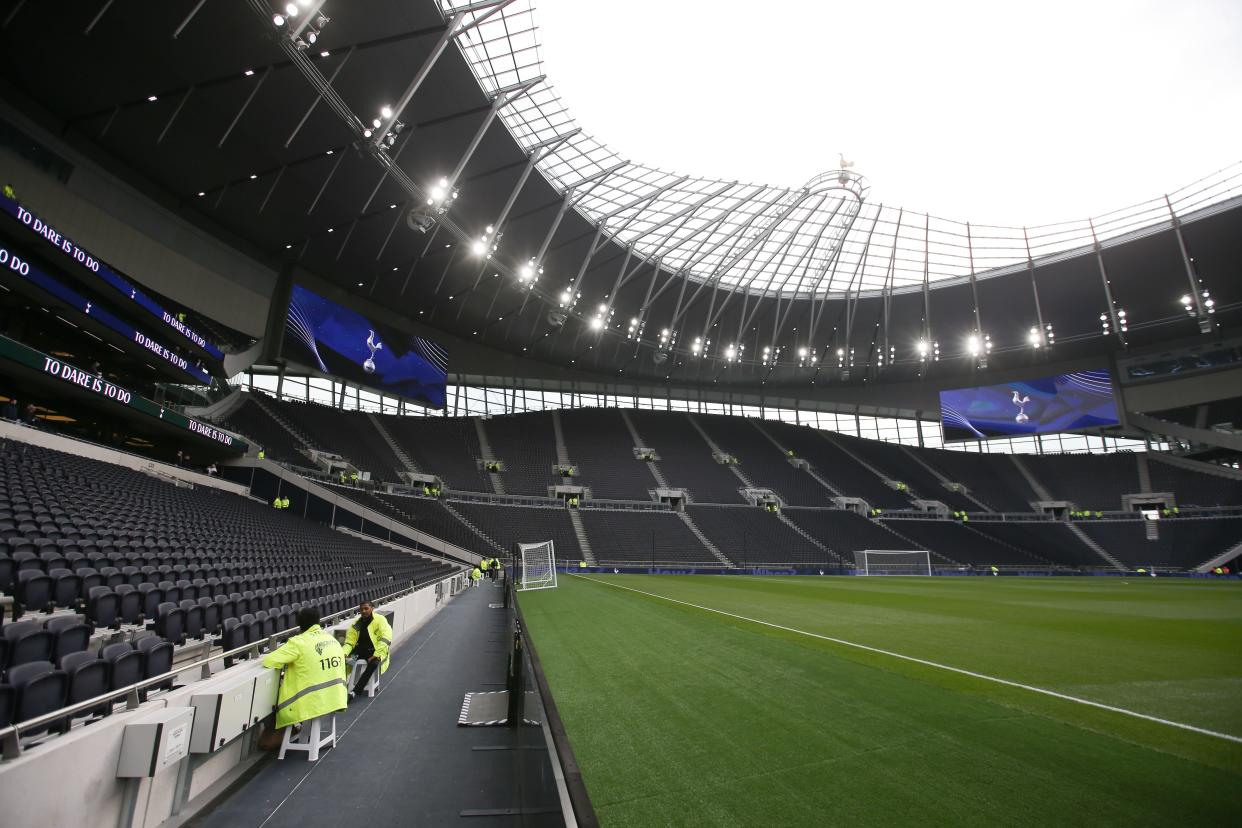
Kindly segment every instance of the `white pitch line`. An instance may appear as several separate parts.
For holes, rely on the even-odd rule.
[[[1136,718],[1232,742],[1242,745],[1242,737],[1231,735],[1114,706],[956,667],[812,632],[797,629],[688,602],[649,592],[615,584],[582,575],[573,575],[585,580],[717,614],[780,630],[899,659],[1007,686]]]

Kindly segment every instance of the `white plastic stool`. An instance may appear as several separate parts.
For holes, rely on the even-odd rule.
[[[353,666],[349,682],[349,688],[355,687],[357,681],[367,665],[367,660],[359,658],[354,660]],[[380,670],[377,666],[364,690],[368,697],[374,697],[378,689],[379,677]]]
[[[305,751],[308,755],[308,761],[314,762],[318,760],[320,748],[326,745],[335,747],[336,741],[335,714],[327,714],[302,723],[301,739],[295,739],[294,734],[295,726],[285,727],[282,744],[279,751],[278,759],[283,760],[287,751]]]

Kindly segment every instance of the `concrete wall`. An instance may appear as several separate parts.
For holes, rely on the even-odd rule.
[[[253,729],[211,755],[191,755],[153,779],[128,782],[115,777],[125,723],[157,707],[186,707],[197,690],[193,681],[141,706],[48,740],[13,760],[0,762],[0,802],[4,810],[4,824],[26,828],[57,828],[70,825],[91,826],[131,825],[135,828],[155,828],[165,823],[179,824],[220,793],[234,778],[262,756],[251,749]],[[443,600],[437,602],[435,582],[377,608],[380,612],[393,612],[394,651],[408,642],[408,638],[453,598],[452,577],[443,581]],[[215,673],[212,679],[264,669],[251,661]],[[127,795],[135,808],[132,823],[122,822]],[[198,677],[195,670],[182,679]]]

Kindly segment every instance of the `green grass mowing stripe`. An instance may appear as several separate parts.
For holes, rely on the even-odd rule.
[[[867,652],[845,659],[851,649],[824,641],[581,580],[565,578],[560,589],[519,598],[594,802],[606,826],[684,825],[1101,824],[1131,825],[1228,824],[1237,819],[1236,771],[1229,772],[983,698],[968,687],[979,681],[914,664],[895,672],[877,665],[903,662]],[[1020,694],[1024,691],[1001,687],[995,693]]]
[[[617,584],[582,575],[574,575],[573,577],[636,593],[705,611],[799,635],[806,636],[926,666],[1071,702],[1176,728],[1235,743],[1242,744],[1242,737],[1215,731],[1073,696],[1046,689],[935,662],[837,638],[769,622]]]

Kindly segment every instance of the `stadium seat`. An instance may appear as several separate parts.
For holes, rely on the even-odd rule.
[[[6,665],[10,666],[39,661],[50,661],[55,638],[54,634],[44,629],[38,621],[24,621],[5,625],[2,631],[7,644],[7,658]]]
[[[39,612],[47,611],[51,606],[53,580],[40,570],[29,569],[18,571],[18,582],[15,597],[23,610]]]
[[[173,667],[174,650],[173,645],[154,636],[147,636],[136,641],[134,645],[136,651],[141,652],[144,657],[144,678],[149,679],[171,672]],[[174,679],[170,678],[164,682],[147,690],[169,690],[173,688]],[[142,700],[146,700],[147,691],[141,694]]]
[[[68,690],[66,705],[73,705],[106,693],[109,689],[109,664],[99,658],[97,654],[85,651],[66,654],[58,662],[61,670],[65,672],[68,678]],[[106,702],[77,716],[109,715],[111,704]]]
[[[107,645],[100,650],[99,659],[109,665],[109,690],[117,690],[132,685],[142,680],[144,675],[143,654],[126,643],[117,643]]]
[[[183,643],[185,639],[186,621],[186,614],[177,604],[170,602],[164,602],[159,605],[153,625],[149,625],[160,637],[176,645]]]
[[[142,597],[142,615],[144,619],[153,619],[156,615],[160,604],[164,602],[163,592],[154,584],[148,581],[138,586],[138,590]]]
[[[178,604],[184,615],[184,639],[202,639],[204,634],[204,612],[194,599],[185,598]]]
[[[55,711],[64,706],[68,688],[68,676],[48,661],[37,661],[20,664],[9,668],[7,676],[8,682],[16,692],[14,721],[20,723]],[[44,732],[54,725],[50,724],[31,729],[23,729],[23,735],[34,735]]]
[[[91,636],[91,628],[83,622],[78,615],[57,617],[50,619],[44,624],[45,628],[55,636],[51,661],[58,663],[62,657],[68,654],[82,651],[87,649]]]
[[[0,556],[0,592],[11,592],[17,570],[17,564],[11,557]]]
[[[142,594],[131,584],[121,584],[114,590],[119,600],[119,614],[122,624],[137,624],[141,622]]]
[[[91,589],[87,598],[86,612],[87,618],[96,628],[119,628],[120,620],[120,600],[115,592],[106,586],[98,586]]]
[[[81,577],[69,569],[63,568],[49,570],[48,576],[52,581],[52,602],[55,607],[62,608],[74,606],[81,597]]]

